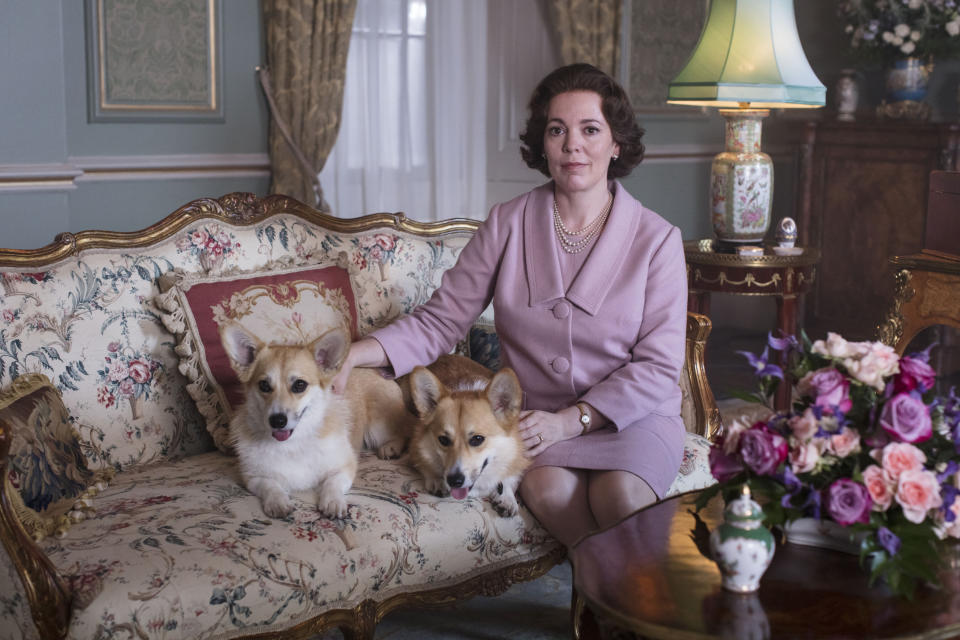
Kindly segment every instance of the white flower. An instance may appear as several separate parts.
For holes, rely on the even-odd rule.
[[[849,34],[853,32],[855,30],[854,29],[853,25],[848,24],[845,28],[845,33]]]
[[[914,42],[906,42],[899,48],[903,53],[908,54],[912,53],[916,47]]]
[[[911,31],[910,27],[907,25],[902,23],[894,26],[894,34],[899,37],[903,38],[909,35]]]
[[[910,39],[915,42],[920,40],[922,36],[922,34],[918,31],[915,30],[910,32]]]
[[[899,47],[904,43],[903,38],[899,37],[894,37],[891,41],[892,44]]]
[[[923,4],[924,0],[909,0],[909,8],[912,9],[916,9],[920,8]]]
[[[887,31],[884,31],[881,37],[885,41],[883,42],[891,43],[894,39],[895,36],[891,32]]]
[[[954,37],[960,34],[960,18],[959,18],[947,23],[945,27],[949,35]]]

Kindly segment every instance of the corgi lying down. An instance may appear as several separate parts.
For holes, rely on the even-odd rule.
[[[329,330],[311,343],[291,346],[267,344],[236,322],[221,328],[221,341],[244,388],[245,401],[232,418],[230,428],[242,478],[246,488],[260,499],[265,513],[271,517],[282,518],[294,510],[291,491],[315,489],[318,510],[327,517],[343,517],[347,511],[346,494],[352,485],[357,468],[357,451],[363,446],[375,450],[380,458],[395,458],[404,451],[412,418],[406,410],[400,388],[395,381],[384,379],[373,369],[355,369],[351,374],[345,391],[341,396],[330,390],[330,382],[340,369],[350,344],[349,336],[341,329]]]
[[[427,368],[417,367],[411,372],[407,381],[411,401],[419,416],[410,445],[411,462],[423,475],[427,490],[436,495],[450,495],[458,500],[471,496],[489,496],[494,509],[502,516],[513,516],[519,511],[515,493],[523,472],[529,463],[517,428],[522,401],[522,390],[512,369],[504,369],[496,374],[468,358],[460,356],[443,356]]]

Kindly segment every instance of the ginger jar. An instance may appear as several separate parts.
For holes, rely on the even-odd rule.
[[[739,593],[755,592],[759,587],[760,580],[773,558],[775,547],[773,535],[763,524],[764,515],[761,506],[751,498],[749,487],[745,485],[741,496],[727,505],[724,514],[724,522],[711,533],[710,540],[711,553],[721,572],[722,578],[722,586],[727,590]]]

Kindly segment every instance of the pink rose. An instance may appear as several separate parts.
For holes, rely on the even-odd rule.
[[[927,363],[918,359],[907,356],[901,359],[899,364],[900,368],[900,373],[894,378],[894,393],[908,392],[918,388],[921,393],[926,391],[933,387],[936,378],[936,374],[932,367]]]
[[[766,428],[764,423],[758,422],[740,435],[739,444],[739,451],[745,465],[759,475],[768,475],[773,473],[782,462],[786,460],[788,453],[788,447],[786,439]]]
[[[190,235],[190,240],[192,244],[198,247],[202,247],[205,246],[209,238],[209,234],[205,230],[201,229],[193,232]]]
[[[814,397],[816,406],[827,408],[837,407],[841,412],[848,412],[852,406],[849,396],[849,382],[843,374],[833,367],[826,367],[809,373],[800,381],[801,389],[806,389]]]
[[[113,341],[108,344],[107,348],[109,352],[114,353],[118,352],[120,350],[121,346],[118,342]]]
[[[812,443],[801,444],[801,443],[790,449],[789,457],[790,465],[795,473],[804,473],[813,470],[820,458],[820,454],[816,445]]]
[[[16,317],[15,312],[9,309],[3,309],[2,315],[4,322],[9,324],[15,321]]]
[[[126,396],[134,396],[134,384],[129,378],[120,382],[118,386],[118,390],[121,395]]]
[[[386,251],[389,251],[393,249],[395,245],[395,238],[392,236],[384,234],[377,234],[375,237],[375,242]]]
[[[834,453],[839,457],[845,457],[860,450],[860,438],[858,432],[848,427],[843,427],[839,433],[832,435],[829,439],[830,445]]]
[[[886,474],[882,468],[877,465],[870,465],[863,472],[863,480],[869,494],[873,502],[873,509],[877,511],[886,511],[892,503],[894,487],[889,481]]]
[[[127,368],[122,361],[118,360],[111,363],[108,373],[108,379],[112,382],[120,382],[128,377],[128,372]]]
[[[911,444],[895,442],[887,445],[883,448],[880,459],[883,470],[890,482],[894,483],[898,482],[900,475],[907,471],[922,470],[926,457],[922,451]]]
[[[892,347],[879,343],[869,343],[869,351],[861,359],[846,359],[843,363],[851,375],[857,380],[880,391],[885,387],[885,378],[898,372],[899,368],[899,358]]]
[[[919,524],[924,521],[929,511],[942,505],[942,501],[939,484],[934,473],[926,470],[907,470],[900,475],[895,498],[903,509],[905,517],[912,522]]]
[[[901,393],[891,398],[885,405],[880,418],[880,426],[895,439],[907,442],[918,442],[928,440],[932,435],[932,424],[928,408],[920,398],[908,393]]]
[[[818,422],[816,416],[811,408],[807,408],[803,414],[794,416],[790,418],[788,424],[794,436],[801,441],[806,441],[813,437],[816,433],[818,428]]]
[[[833,482],[828,489],[827,496],[827,509],[832,519],[843,526],[847,526],[856,522],[869,523],[869,513],[872,507],[872,501],[865,486],[847,478],[842,478]]]
[[[142,384],[148,382],[151,377],[151,370],[149,364],[141,360],[134,360],[129,363],[129,374],[135,383]]]

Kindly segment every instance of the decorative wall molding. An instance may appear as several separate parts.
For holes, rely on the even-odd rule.
[[[89,118],[91,122],[223,121],[222,14],[219,0],[86,0],[88,87]]]
[[[270,176],[270,164],[268,154],[197,154],[134,156],[76,156],[68,158],[68,162],[64,164],[0,165],[0,193],[11,191],[58,191],[75,189],[79,183],[133,180],[177,180],[219,178],[261,178]]]

